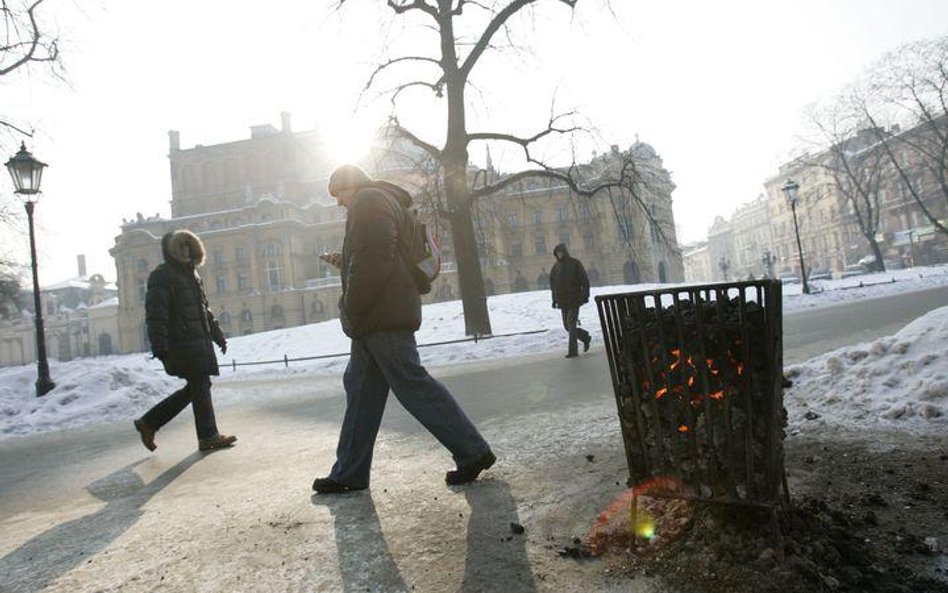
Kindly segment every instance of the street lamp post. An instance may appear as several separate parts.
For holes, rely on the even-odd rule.
[[[799,199],[798,194],[799,185],[791,179],[788,179],[782,189],[791,208],[794,226],[796,240],[799,256],[800,269],[802,284],[802,290],[804,294],[810,294],[804,261],[804,257],[796,213],[796,206]]]
[[[21,148],[18,153],[7,161],[6,166],[13,180],[16,194],[23,199],[28,218],[34,297],[36,344],[38,376],[35,386],[37,397],[45,395],[56,386],[50,377],[46,348],[38,275],[33,216],[34,208],[40,192],[40,186],[43,169],[48,165],[37,160],[26,150],[25,143],[21,143]]]

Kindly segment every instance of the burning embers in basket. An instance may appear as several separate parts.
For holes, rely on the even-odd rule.
[[[780,284],[772,281],[762,281],[687,287],[678,289],[601,296],[596,298],[603,327],[632,484],[658,476],[675,476],[684,487],[663,494],[671,497],[770,506],[776,501],[783,477],[782,328]]]

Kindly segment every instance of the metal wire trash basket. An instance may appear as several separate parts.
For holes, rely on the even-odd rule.
[[[607,351],[630,476],[629,486],[662,477],[661,483],[676,484],[649,495],[731,504],[745,504],[772,509],[788,495],[784,469],[783,437],[786,423],[783,398],[781,282],[772,280],[686,286],[595,297]]]

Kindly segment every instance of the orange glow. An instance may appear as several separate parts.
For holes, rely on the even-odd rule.
[[[657,391],[656,395],[656,399],[660,399],[662,397],[667,394],[668,390],[667,388],[662,388]]]
[[[687,426],[683,424],[679,426],[677,430],[681,433],[685,433],[689,430]]]
[[[710,394],[710,397],[716,400],[718,400],[723,399],[724,395],[725,395],[723,390],[713,393]]]
[[[676,349],[671,351],[671,353],[675,358],[673,362],[671,363],[670,370],[674,370],[679,365],[681,361],[680,354],[680,349]]]

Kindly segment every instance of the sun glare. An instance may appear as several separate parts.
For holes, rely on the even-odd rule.
[[[355,119],[338,119],[323,124],[323,136],[327,153],[326,156],[334,163],[360,162],[368,156],[375,132],[373,127]]]

